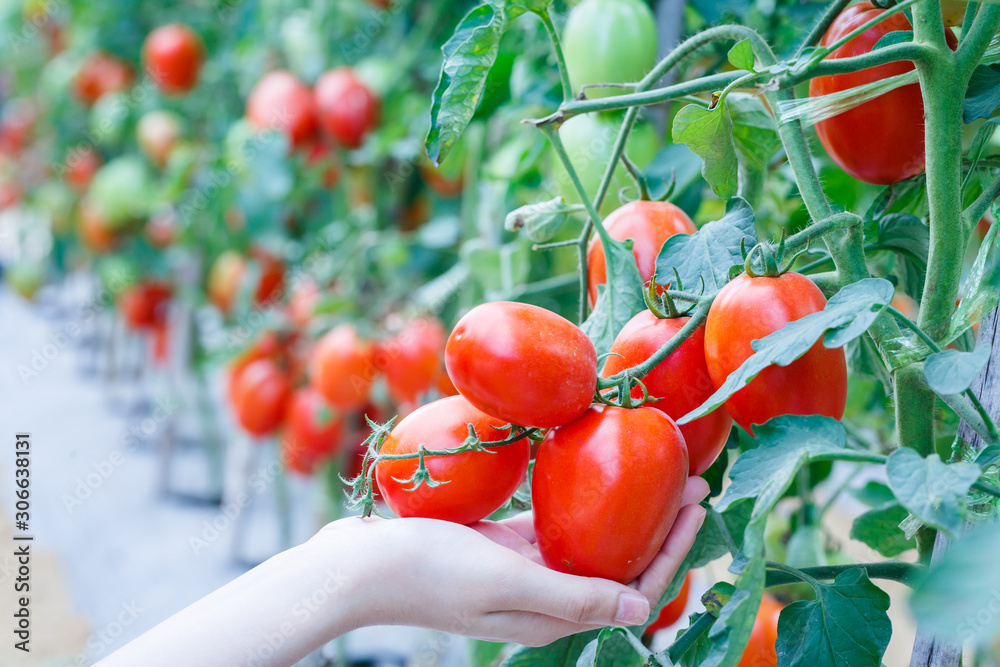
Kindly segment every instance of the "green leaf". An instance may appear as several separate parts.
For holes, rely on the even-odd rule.
[[[575,667],[579,658],[586,646],[598,636],[599,632],[595,630],[565,637],[543,647],[518,647],[502,662],[501,667]]]
[[[752,45],[750,39],[743,39],[730,49],[727,56],[730,64],[737,69],[753,71],[754,64],[755,60]]]
[[[828,301],[824,310],[808,315],[761,339],[753,341],[752,346],[755,351],[737,370],[730,374],[721,387],[697,409],[677,420],[677,424],[685,424],[709,413],[747,384],[763,370],[772,365],[787,366],[804,354],[822,337],[824,346],[828,348],[840,347],[864,333],[893,297],[893,287],[889,281],[879,278],[868,278],[846,286]]]
[[[969,123],[980,118],[989,118],[993,112],[1000,104],[1000,65],[980,65],[974,70],[969,82],[965,97],[963,115],[963,123]]]
[[[608,353],[616,336],[630,319],[646,307],[642,295],[643,285],[629,241],[628,244],[612,240],[609,248],[605,247],[605,256],[609,280],[607,284],[598,287],[599,295],[593,311],[581,328],[593,342],[599,356]]]
[[[989,445],[980,452],[976,459],[976,463],[985,469],[997,464],[1000,463],[1000,445]]]
[[[869,481],[863,487],[850,490],[851,495],[870,507],[875,508],[891,503],[895,503],[895,497],[887,485],[873,481]]]
[[[551,200],[536,204],[529,204],[516,209],[507,215],[504,224],[506,230],[511,231],[523,230],[526,236],[536,243],[543,243],[553,238],[567,221],[572,214],[585,210],[584,206],[579,204],[571,205],[566,203],[563,197],[557,197]]]
[[[893,213],[882,216],[878,222],[876,243],[883,248],[896,253],[900,263],[898,273],[905,292],[917,299],[921,298],[927,269],[927,261],[929,250],[929,229],[918,217],[907,213]]]
[[[963,298],[952,317],[947,335],[942,345],[953,342],[971,328],[975,324],[997,307],[1000,302],[1000,246],[997,242],[997,225],[993,225],[987,233],[981,245],[976,259],[965,282]]]
[[[746,498],[756,498],[750,521],[763,520],[790,485],[799,469],[815,457],[842,452],[846,446],[846,434],[842,425],[836,420],[823,416],[783,415],[755,427],[755,434],[760,446],[742,454],[736,461],[730,471],[732,482],[716,508],[723,511],[737,501]]]
[[[719,513],[713,508],[703,524],[695,541],[685,560],[690,569],[698,569],[729,553],[729,548],[721,529],[717,524],[714,515]],[[733,503],[720,514],[737,546],[741,544],[743,534],[750,519],[753,507],[753,502],[747,500]]]
[[[850,534],[851,538],[862,542],[876,551],[884,557],[891,558],[915,547],[915,540],[906,536],[900,525],[909,515],[908,511],[897,503],[893,502],[882,507],[870,510],[859,516],[854,520]]]
[[[878,40],[872,48],[872,51],[897,44],[911,42],[913,39],[913,30],[896,30],[885,34]]]
[[[992,523],[969,532],[932,565],[924,578],[915,588],[909,603],[912,612],[921,626],[941,636],[964,642],[978,640],[981,644],[994,638],[1000,630],[1000,570],[997,566],[997,556],[1000,552],[1000,524]]]
[[[815,667],[819,665],[849,665],[853,667],[879,667],[892,633],[891,623],[887,613],[890,602],[889,595],[873,584],[861,568],[854,568],[841,573],[832,584],[815,585],[817,600],[794,602],[783,609],[779,617],[777,642],[778,664],[789,667]]]
[[[967,390],[986,366],[990,358],[992,349],[990,344],[986,343],[978,346],[971,352],[962,352],[955,350],[945,350],[931,355],[924,361],[924,371],[928,385],[933,391],[940,395],[948,395],[959,394]]]
[[[965,497],[972,485],[981,476],[981,467],[972,463],[944,463],[936,453],[923,458],[913,449],[901,448],[894,451],[888,458],[887,467],[888,483],[895,496],[904,507],[926,524],[942,530],[954,536],[961,527],[964,513]]]
[[[699,667],[707,657],[711,649],[712,644],[709,640],[708,633],[703,633],[691,646],[684,654],[680,656],[678,664],[681,667]],[[678,631],[678,638],[702,616],[707,612],[692,614],[689,618],[688,627]]]
[[[824,539],[824,532],[821,527],[814,525],[800,525],[794,532],[789,540],[787,547],[786,564],[798,568],[821,566],[829,564],[823,547]]]
[[[775,155],[782,145],[774,118],[767,110],[760,96],[742,93],[731,93],[726,99],[733,125],[732,132],[736,150],[740,160],[744,165],[755,171],[762,171],[766,169]]]
[[[462,19],[452,36],[442,47],[444,57],[438,83],[433,94],[430,115],[430,127],[426,140],[427,154],[435,166],[440,165],[460,137],[471,120],[484,94],[488,75],[497,57],[501,38],[511,22],[526,11],[534,9],[521,3],[494,0],[474,8]]]
[[[642,667],[651,653],[641,642],[637,636],[623,628],[617,627],[608,627],[601,630],[596,638],[591,641],[584,649],[576,663],[577,667]]]
[[[727,107],[724,103],[711,110],[707,109],[696,104],[690,104],[681,109],[674,118],[672,129],[672,136],[675,143],[685,144],[703,159],[702,174],[717,196],[725,200],[735,196],[738,186],[738,166],[733,135],[733,124]]]
[[[471,276],[485,290],[506,291],[523,282],[527,279],[531,263],[531,250],[527,242],[519,239],[498,248],[480,239],[471,239],[462,246],[460,254]]]
[[[470,657],[470,667],[490,667],[496,663],[506,644],[473,639],[468,639],[468,646]]]
[[[706,224],[693,235],[676,234],[667,239],[660,251],[656,262],[657,282],[664,284],[674,281],[674,269],[679,276],[686,290],[697,290],[703,280],[705,293],[715,293],[729,281],[729,269],[735,265],[742,265],[741,241],[748,250],[758,243],[753,210],[744,199],[737,197],[727,202],[726,213],[722,219]]]

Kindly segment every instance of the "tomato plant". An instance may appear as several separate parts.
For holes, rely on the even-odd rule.
[[[423,406],[400,421],[385,440],[379,452],[385,456],[416,453],[421,445],[431,452],[461,447],[470,435],[470,426],[488,451],[471,451],[445,456],[426,455],[423,459],[426,470],[438,484],[418,483],[418,461],[413,458],[397,460],[386,458],[378,462],[376,472],[380,493],[390,507],[398,516],[434,518],[466,524],[481,520],[496,510],[509,499],[523,479],[528,467],[528,444],[526,440],[491,448],[488,443],[504,440],[510,433],[503,421],[484,414],[462,397],[447,397]]]
[[[442,372],[442,358],[445,346],[446,333],[440,320],[429,318],[421,318],[407,323],[400,332],[379,346],[379,356],[385,359],[385,377],[391,398],[399,404],[415,405],[420,395],[429,390],[433,382]]]
[[[600,577],[628,583],[644,570],[658,552],[678,513],[688,472],[688,455],[682,434],[676,424],[661,412],[650,408],[627,409],[609,406],[593,406],[576,420],[550,431],[540,446],[532,476],[532,501],[538,546],[546,564],[553,569],[582,576]],[[627,528],[622,527],[619,517],[631,517]]]
[[[300,147],[312,140],[317,130],[317,117],[312,91],[291,72],[283,70],[277,70],[265,74],[256,84],[247,99],[246,116],[257,130],[273,130],[285,133],[293,147]]]
[[[371,386],[376,374],[375,358],[376,350],[373,343],[362,338],[354,327],[348,324],[343,324],[331,330],[317,342],[309,361],[309,376],[311,385],[334,407],[346,410],[360,407],[368,401]]]
[[[378,116],[378,100],[369,88],[349,68],[339,68],[324,73],[317,81],[315,87],[315,102],[320,126],[337,143],[348,148],[356,148],[361,145],[365,137],[375,126]]]
[[[291,393],[291,387],[287,376],[272,359],[260,359],[251,362],[239,374],[234,387],[233,407],[240,425],[253,436],[262,437],[275,432],[281,424]]]
[[[657,631],[671,626],[681,619],[688,603],[690,589],[691,573],[689,572],[685,575],[683,583],[676,597],[664,606],[656,619],[645,628],[644,634],[650,636]]]
[[[171,287],[163,282],[152,280],[147,280],[127,287],[120,295],[119,302],[125,322],[134,329],[152,329],[166,321],[165,309],[172,293]]]
[[[75,93],[79,101],[88,106],[92,105],[105,95],[124,90],[132,84],[134,77],[133,69],[125,62],[111,55],[104,53],[94,53],[85,60],[76,76],[75,83]]]
[[[318,464],[336,454],[344,436],[345,427],[343,417],[336,412],[317,391],[308,386],[295,391],[289,400],[284,418],[284,431],[282,437],[282,455],[286,465],[293,470],[302,474],[311,474]]]
[[[589,406],[596,387],[596,353],[593,345],[583,332],[569,321],[539,307],[511,302],[496,302],[481,305],[466,314],[455,326],[447,342],[445,358],[448,375],[461,395],[488,414],[511,423],[528,426],[549,427],[565,424],[579,417]]]
[[[741,657],[737,667],[777,667],[778,659],[775,645],[778,637],[778,618],[783,606],[766,594],[762,600],[752,630],[749,641]]]
[[[182,124],[180,118],[172,112],[159,110],[146,113],[138,122],[136,130],[139,147],[150,161],[161,168],[166,165],[175,146],[182,135]]]

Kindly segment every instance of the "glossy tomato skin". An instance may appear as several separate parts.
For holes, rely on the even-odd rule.
[[[922,172],[925,164],[923,105],[919,84],[915,83],[893,90],[850,110],[815,124],[821,142],[833,160],[850,175],[867,183],[885,185],[908,179]],[[853,73],[813,78],[810,83],[810,97],[822,96],[909,72],[914,69],[912,63],[903,61],[887,64]],[[881,37],[892,31],[911,31],[913,26],[902,12],[887,18],[831,53],[827,59],[844,58],[869,53]],[[846,8],[830,26],[822,40],[824,46],[829,45],[884,12],[867,1]],[[950,43],[954,49],[956,42],[950,30],[945,30]]]
[[[717,389],[753,352],[751,342],[783,328],[786,324],[823,309],[827,301],[820,290],[805,276],[790,272],[777,277],[749,277],[744,273],[722,288],[713,302],[706,321],[705,350],[709,371]],[[783,414],[805,415],[820,414],[840,420],[844,413],[847,391],[847,374],[844,350],[825,348],[821,339],[804,355],[787,366],[769,366],[725,402],[725,407],[736,422],[749,433],[753,426]]]
[[[676,421],[704,403],[716,391],[705,358],[705,327],[699,327],[678,349],[643,378],[648,394],[661,400],[648,404]],[[615,340],[602,374],[605,378],[645,361],[667,342],[688,322],[690,318],[659,319],[650,310],[638,314],[627,323]],[[724,408],[720,407],[708,415],[680,427],[688,450],[691,475],[699,475],[709,468],[724,447],[732,426],[732,420]],[[632,392],[634,398],[641,398],[642,390],[637,385]]]
[[[159,281],[145,281],[127,287],[120,295],[119,300],[124,320],[132,329],[151,329],[166,321],[166,306],[171,296],[172,291],[169,285]]]
[[[690,585],[692,574],[690,570],[686,575],[683,583],[676,597],[663,607],[659,615],[655,621],[645,628],[644,635],[648,636],[652,636],[656,631],[667,628],[677,622],[682,616],[687,606],[690,590]]]
[[[513,494],[523,479],[528,467],[529,449],[527,438],[517,442],[492,449],[488,452],[467,452],[459,455],[426,457],[425,464],[434,480],[448,483],[433,487],[423,484],[414,491],[409,491],[412,485],[396,481],[410,478],[417,469],[417,458],[378,463],[376,474],[381,495],[397,516],[432,518],[466,524],[481,520],[502,506]],[[462,397],[450,397],[438,400],[421,407],[399,422],[383,444],[380,453],[387,454],[416,453],[421,443],[431,450],[453,449],[460,446],[468,436],[468,424],[472,424],[476,433],[484,443],[502,440],[509,435],[509,429],[500,428],[506,424],[481,412]]]
[[[366,136],[374,127],[378,119],[379,101],[371,90],[361,81],[350,68],[340,67],[325,72],[317,81],[314,88],[315,102],[320,123],[324,131],[339,144],[347,148],[359,148]]]
[[[628,409],[597,404],[589,408],[579,419],[549,431],[539,448],[532,477],[532,501],[537,542],[545,564],[553,570],[629,583],[645,570],[663,544],[681,506],[689,465],[684,438],[675,423],[660,411],[647,407]]]
[[[447,372],[460,394],[485,413],[514,424],[546,428],[565,424],[579,417],[589,406],[596,388],[597,355],[593,344],[578,327],[555,313],[533,305],[511,302],[491,302],[475,307],[457,323],[447,342],[445,356]]]
[[[587,84],[636,82],[641,79],[652,67],[655,61],[657,47],[656,22],[647,4],[641,0],[583,0],[571,12],[562,36],[564,52],[573,92],[579,94],[581,86]],[[584,92],[589,99],[621,94],[623,89],[609,88],[590,88]]]
[[[161,90],[168,94],[180,94],[188,92],[196,85],[204,56],[204,48],[200,38],[190,27],[182,24],[167,24],[157,28],[148,35],[143,46],[143,61],[150,74]]]
[[[100,52],[90,55],[84,62],[75,80],[75,95],[84,104],[88,106],[92,105],[105,94],[122,91],[132,85],[134,75],[130,66],[124,61],[105,53]]]
[[[265,74],[254,87],[247,100],[246,115],[255,128],[262,131],[270,129],[283,132],[288,136],[293,149],[309,144],[315,135],[317,128],[316,111],[312,91],[293,74],[285,70],[277,70]]]
[[[368,401],[371,385],[376,375],[375,348],[371,342],[363,339],[352,324],[344,324],[336,327],[323,336],[316,344],[311,356],[309,368],[310,383],[333,406],[344,411],[360,407]]]
[[[420,396],[430,389],[441,370],[441,359],[445,348],[446,334],[443,324],[438,319],[429,317],[414,320],[407,323],[403,330],[379,346],[377,364],[383,368],[391,399],[398,403],[414,405]]]
[[[240,425],[250,434],[259,437],[271,434],[280,426],[291,391],[290,381],[275,361],[268,359],[261,359],[251,362],[240,374],[236,384],[234,408]]]
[[[114,248],[117,242],[117,237],[114,230],[100,211],[88,198],[80,202],[78,213],[78,234],[83,244],[93,251],[100,253],[108,252]]]
[[[318,392],[308,386],[295,391],[289,401],[284,419],[285,430],[282,442],[282,456],[286,466],[293,470],[302,474],[311,474],[319,463],[335,455],[344,437],[345,426],[342,416],[335,411]]]
[[[761,602],[758,613],[753,626],[750,639],[737,667],[777,667],[776,643],[778,635],[778,621],[782,606],[776,600],[765,594]]]
[[[624,205],[611,213],[604,222],[605,227],[612,238],[619,241],[634,239],[633,251],[641,277],[645,282],[652,278],[656,269],[656,259],[663,244],[667,239],[678,233],[693,234],[697,229],[691,219],[678,207],[670,203],[637,200]],[[588,267],[588,293],[591,304],[596,302],[598,294],[598,285],[605,284],[607,277],[604,251],[599,239],[595,238],[588,249],[587,257]]]

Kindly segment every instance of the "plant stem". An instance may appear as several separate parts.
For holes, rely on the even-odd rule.
[[[876,563],[838,565],[809,567],[796,570],[785,565],[768,561],[767,568],[766,587],[772,587],[793,583],[803,579],[797,575],[801,573],[815,580],[825,580],[834,579],[842,572],[855,568],[861,568],[865,570],[869,578],[893,580],[908,585],[912,585],[920,574],[921,568],[911,563],[896,561],[888,561]]]
[[[543,24],[550,38],[556,59],[563,91],[563,101],[570,101],[573,97],[573,92],[559,36],[551,16],[551,7],[549,7],[543,12],[537,12],[536,14]]]
[[[963,213],[963,225],[968,233],[970,233],[989,209],[992,203],[1000,193],[1000,175],[989,184],[980,195]]]
[[[834,0],[828,7],[821,18],[813,27],[795,53],[795,58],[799,58],[807,48],[814,45],[820,41],[829,27],[845,7],[850,4],[852,0]]]
[[[677,664],[680,659],[698,640],[703,635],[711,628],[716,619],[712,614],[705,612],[680,636],[664,652],[672,664]]]

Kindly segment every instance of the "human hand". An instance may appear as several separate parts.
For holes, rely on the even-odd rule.
[[[610,625],[625,626],[645,623],[652,604],[659,600],[692,545],[706,513],[697,505],[708,493],[708,484],[699,477],[690,477],[685,488],[683,506],[658,555],[638,579],[627,586],[607,580],[564,574],[545,568],[538,550],[529,512],[502,522],[481,522],[468,526],[427,519],[348,519],[331,524],[315,538],[367,545],[377,566],[369,579],[370,591],[357,611],[359,624],[400,624],[424,627],[494,641],[509,641],[540,647],[565,636]]]

